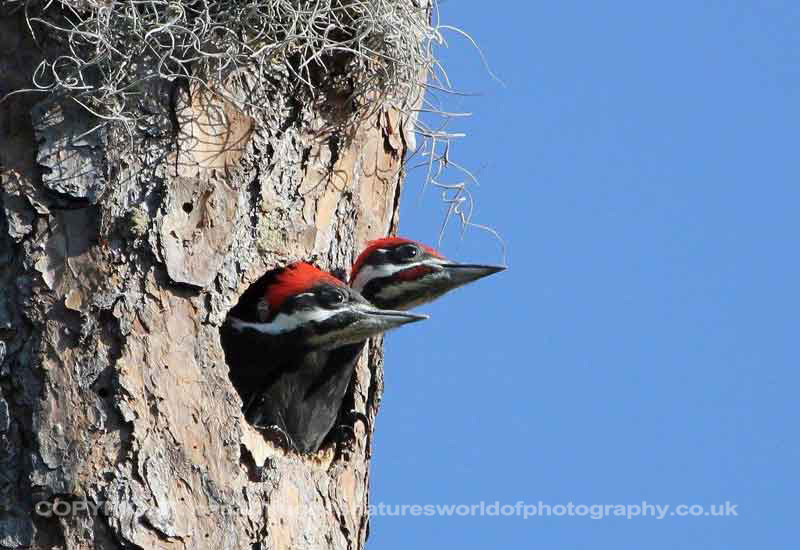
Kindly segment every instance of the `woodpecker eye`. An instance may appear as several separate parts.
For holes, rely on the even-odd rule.
[[[343,303],[348,299],[344,291],[339,289],[325,289],[325,291],[319,295],[319,299],[321,304],[325,307],[331,307],[336,306]]]
[[[404,245],[396,249],[395,254],[396,258],[401,261],[408,261],[412,260],[418,256],[419,250],[416,246],[412,245]]]

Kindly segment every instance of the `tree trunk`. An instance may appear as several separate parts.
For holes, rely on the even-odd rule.
[[[328,114],[317,105],[298,102],[289,73],[259,97],[269,108],[247,112],[201,86],[154,80],[142,88],[141,110],[150,116],[148,128],[130,133],[116,124],[91,131],[101,122],[65,95],[26,93],[13,95],[0,105],[0,165],[2,181],[0,231],[0,548],[363,548],[366,539],[371,435],[382,389],[382,340],[373,340],[360,361],[345,405],[365,415],[349,422],[353,434],[309,457],[285,452],[247,425],[220,346],[219,327],[241,293],[265,271],[300,259],[328,269],[347,268],[366,240],[394,232],[410,121],[391,108],[378,108],[356,125],[332,130]],[[0,18],[0,95],[29,86],[32,69],[46,53],[35,47],[20,12]],[[247,73],[228,86],[234,95],[247,98]]]

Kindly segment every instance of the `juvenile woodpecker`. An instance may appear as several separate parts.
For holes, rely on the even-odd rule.
[[[449,291],[505,269],[501,266],[452,263],[430,247],[404,238],[394,237],[387,237],[369,242],[365,249],[357,258],[352,268],[350,279],[350,285],[376,307],[406,310],[434,300]]]
[[[429,302],[451,290],[505,269],[500,266],[461,264],[448,261],[432,248],[404,238],[387,237],[370,242],[356,260],[351,271],[350,282],[352,288],[377,307],[404,310]],[[332,352],[330,360],[335,364],[347,362],[355,363],[366,344],[366,340],[357,343],[339,347]]]
[[[267,275],[248,289],[230,313],[221,330],[222,342],[233,383],[242,394],[246,419],[259,427],[275,426],[288,438],[290,446],[301,452],[311,452],[317,450],[335,422],[359,353],[334,354],[338,348],[362,342],[370,337],[399,326],[428,318],[404,312],[379,309],[368,302],[356,291],[331,275],[305,263],[296,263]]]

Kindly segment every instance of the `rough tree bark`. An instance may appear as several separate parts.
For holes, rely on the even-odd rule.
[[[98,122],[69,99],[31,93],[14,95],[0,105],[0,391],[0,548],[362,548],[366,540],[370,439],[382,389],[382,342],[374,340],[357,368],[349,405],[369,420],[352,420],[354,436],[311,457],[282,452],[244,423],[219,342],[219,326],[241,293],[266,270],[302,258],[329,269],[348,267],[364,241],[395,231],[408,122],[392,109],[381,109],[348,135],[316,132],[330,122],[322,110],[296,101],[288,78],[273,85],[265,115],[245,115],[226,102],[197,89],[182,90],[167,82],[155,82],[146,89],[142,108],[152,110],[155,133],[131,136],[117,128],[87,133]],[[33,44],[20,13],[0,18],[0,94],[29,86],[30,73],[42,54]],[[60,517],[39,503],[72,503],[72,512]],[[75,504],[100,505],[96,514]]]

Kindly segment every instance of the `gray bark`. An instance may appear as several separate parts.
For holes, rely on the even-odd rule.
[[[240,399],[230,382],[217,331],[227,312],[247,286],[269,269],[296,260],[312,261],[324,269],[347,268],[365,241],[395,231],[407,121],[391,109],[382,109],[349,133],[320,131],[327,123],[319,109],[295,101],[288,78],[271,86],[263,113],[242,113],[230,103],[196,89],[181,92],[165,81],[149,84],[142,104],[153,112],[150,128],[132,135],[109,126],[86,134],[99,122],[68,98],[31,93],[15,95],[0,105],[0,392],[0,548],[362,548],[367,537],[370,439],[382,389],[382,341],[373,341],[359,363],[347,404],[369,419],[352,423],[353,438],[308,457],[285,453],[243,422]],[[0,19],[0,95],[29,85],[30,71],[40,59],[19,14]],[[74,503],[71,515],[49,515],[39,503]],[[98,512],[78,510],[80,501],[100,506]]]

